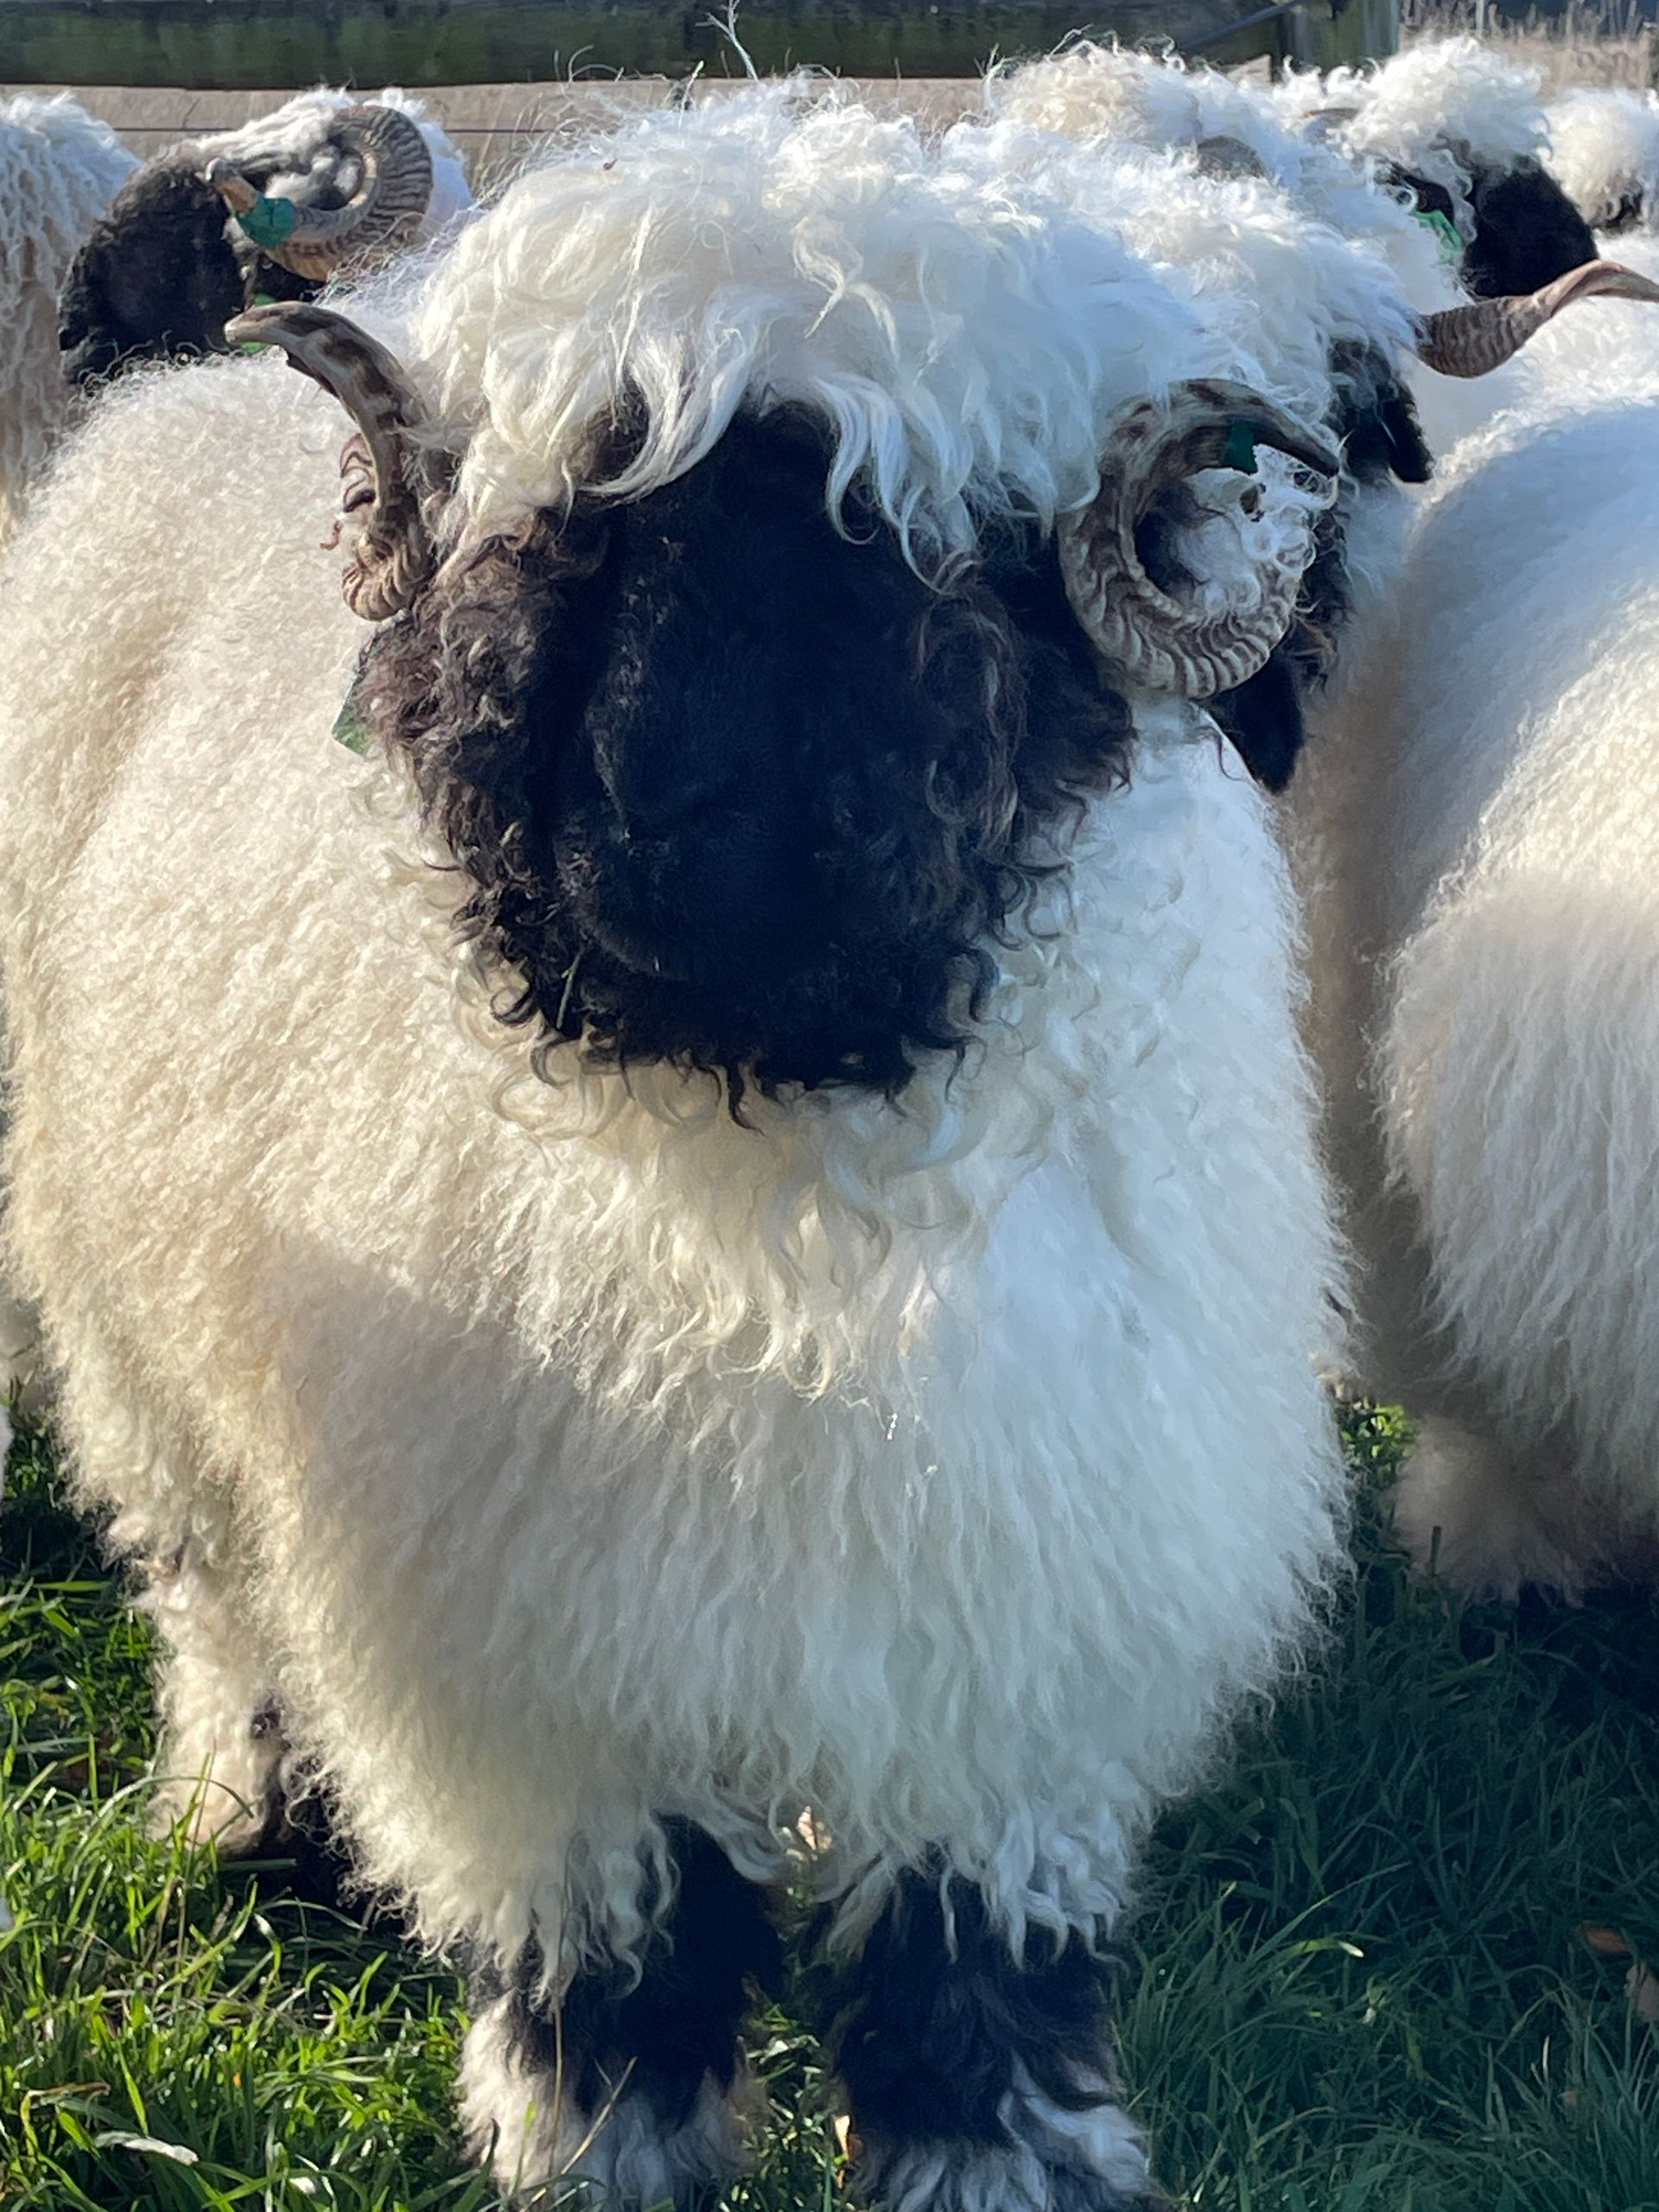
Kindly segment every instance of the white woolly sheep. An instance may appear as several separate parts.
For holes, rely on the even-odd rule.
[[[1139,156],[1101,191],[1076,149],[946,140],[789,84],[644,121],[524,175],[416,284],[393,276],[352,310],[266,307],[230,331],[281,346],[347,407],[346,595],[317,546],[337,508],[335,408],[268,355],[117,389],[64,461],[14,551],[0,698],[0,926],[12,1058],[10,1248],[41,1312],[79,1479],[144,1577],[164,1643],[165,1767],[197,1830],[249,1842],[276,1803],[285,1751],[314,1767],[375,1880],[406,1898],[426,1939],[471,1947],[479,2009],[462,2063],[468,2136],[510,2187],[580,2165],[638,2207],[723,2176],[741,2152],[743,1978],[769,1961],[760,1890],[809,1834],[842,1968],[831,2047],[849,2099],[861,2188],[902,2212],[1103,2212],[1152,2201],[1145,2152],[1120,2103],[1098,1967],[1152,1810],[1198,1775],[1229,1714],[1270,1684],[1338,1560],[1341,1468],[1308,1349],[1325,1337],[1338,1274],[1295,1018],[1295,918],[1267,806],[1196,702],[1250,678],[1287,622],[1332,470],[1330,343],[1345,317],[1384,350],[1411,327],[1388,272],[1330,232],[1303,240],[1269,195]],[[1274,346],[1183,269],[1210,209],[1285,293]],[[1112,194],[1166,226],[1165,266],[1113,228]]]
[[[1511,1595],[1529,1581],[1574,1594],[1596,1580],[1659,1569],[1656,1192],[1659,953],[1650,863],[1659,822],[1659,693],[1649,683],[1659,601],[1652,461],[1659,460],[1659,378],[1648,370],[1606,378],[1503,421],[1459,450],[1419,521],[1399,598],[1360,655],[1315,777],[1294,795],[1313,904],[1315,1041],[1332,1095],[1334,1146],[1365,1274],[1363,1385],[1404,1401],[1419,1427],[1396,1511],[1413,1548],[1467,1590]]]
[[[321,86],[235,130],[182,142],[149,161],[126,181],[105,219],[86,234],[62,291],[60,343],[70,382],[87,384],[140,360],[183,359],[225,348],[224,324],[258,298],[313,298],[330,276],[396,248],[430,243],[474,204],[455,148],[420,104],[392,87],[370,99]]]
[[[1338,664],[1341,633],[1355,610],[1390,588],[1398,573],[1406,507],[1396,489],[1427,480],[1433,459],[1484,417],[1535,390],[1540,378],[1514,353],[1573,301],[1659,297],[1640,274],[1589,257],[1522,303],[1470,302],[1433,234],[1414,216],[1398,187],[1378,187],[1374,160],[1356,161],[1291,123],[1297,104],[1204,70],[1084,41],[1051,57],[994,72],[986,86],[989,126],[953,134],[987,162],[1033,172],[1050,149],[1052,190],[1097,220],[1120,222],[1142,257],[1229,331],[1248,371],[1290,404],[1289,367],[1335,393],[1329,420],[1345,455],[1340,496],[1319,524],[1319,544],[1292,629],[1250,683],[1211,707],[1258,777],[1277,790],[1302,753],[1305,715]],[[1416,157],[1434,130],[1455,122],[1460,49],[1440,51],[1425,79],[1438,97],[1410,141],[1395,116],[1391,133]],[[1418,360],[1378,307],[1379,256],[1419,314],[1427,336]],[[1590,324],[1595,343],[1629,345],[1631,315],[1604,314],[1554,323],[1547,340],[1566,361]],[[1510,143],[1534,143],[1536,82],[1500,67],[1499,85],[1519,108]],[[1168,152],[1213,177],[1208,194],[1170,173]],[[1487,262],[1516,250],[1490,226],[1478,232]],[[1402,89],[1388,71],[1362,82],[1378,99]],[[1490,118],[1479,139],[1495,163],[1503,136]],[[1477,106],[1487,76],[1478,67],[1465,103]],[[1165,161],[1134,162],[1133,147],[1165,149]]]
[[[1551,143],[1546,162],[1552,174],[1593,232],[1619,238],[1624,252],[1628,232],[1651,233],[1659,225],[1659,99],[1653,93],[1612,88],[1575,87],[1551,103],[1547,114]]]
[[[28,485],[41,464],[60,427],[67,397],[58,359],[58,297],[73,256],[137,162],[107,124],[92,118],[68,98],[20,95],[0,101],[0,226],[6,245],[0,256],[0,540],[16,520]]]
[[[1189,148],[1205,168],[1259,168],[1306,214],[1384,253],[1415,310],[1427,317],[1466,299],[1533,293],[1595,257],[1595,241],[1537,160],[1547,137],[1536,73],[1517,69],[1470,39],[1417,48],[1376,70],[1300,75],[1271,90],[1205,68],[1083,41],[1045,59],[994,70],[986,86],[988,113],[1083,142]],[[1525,362],[1471,384],[1410,363],[1406,374],[1429,453],[1444,452],[1503,406],[1524,402],[1536,378]]]

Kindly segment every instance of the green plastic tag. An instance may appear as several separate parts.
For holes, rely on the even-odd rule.
[[[236,349],[248,354],[258,353],[268,350],[266,345],[259,341],[239,341]],[[258,293],[254,296],[249,305],[255,308],[276,304],[269,294]]]
[[[261,196],[249,209],[235,217],[238,225],[254,245],[267,250],[284,244],[296,228],[299,219],[298,207],[289,200]]]
[[[373,750],[371,738],[358,713],[353,696],[348,695],[333,725],[332,734],[336,741],[350,751],[362,757],[369,757]]]
[[[1254,475],[1257,473],[1256,441],[1250,423],[1241,418],[1235,418],[1229,422],[1224,454],[1224,466],[1240,473]]]
[[[1433,232],[1440,241],[1443,257],[1451,262],[1460,262],[1464,251],[1464,243],[1454,225],[1448,217],[1440,211],[1417,210],[1414,218]]]
[[[360,655],[350,686],[332,728],[332,735],[335,741],[354,753],[365,758],[373,755],[373,741],[358,708],[358,694],[367,671],[369,653],[366,646]]]

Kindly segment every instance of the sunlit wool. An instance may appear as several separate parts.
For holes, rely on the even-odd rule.
[[[638,1954],[668,1814],[697,1821],[753,1874],[776,1867],[810,1804],[844,1931],[868,1925],[899,1869],[929,1863],[972,1881],[1016,1955],[1033,1928],[1098,1940],[1116,1918],[1149,1814],[1200,1772],[1223,1722],[1294,1652],[1336,1559],[1340,1467],[1307,1351],[1326,1336],[1338,1269],[1295,1022],[1295,913],[1260,795],[1193,709],[1137,698],[1127,769],[1048,827],[1054,874],[1009,915],[964,1057],[925,1055],[898,1097],[837,1084],[728,1103],[715,1078],[639,1062],[620,1072],[496,1018],[512,982],[451,928],[463,888],[420,830],[402,769],[329,741],[364,636],[318,547],[335,511],[339,412],[273,361],[234,360],[113,394],[52,484],[8,577],[0,880],[13,1066],[11,1252],[42,1309],[80,1485],[148,1567],[173,1659],[165,1689],[177,1805],[212,1766],[199,1826],[264,1798],[274,1752],[248,1719],[280,1698],[289,1740],[325,1774],[375,1878],[407,1896],[429,1940],[469,1939],[508,1961],[536,1935],[556,1977],[583,1953]],[[1245,352],[1201,299],[1031,181],[931,158],[904,124],[779,88],[659,118],[529,175],[461,238],[421,293],[390,279],[362,313],[396,342],[461,458],[448,542],[570,510],[594,467],[594,423],[632,395],[641,431],[612,492],[632,499],[682,478],[746,410],[798,404],[829,428],[830,512],[860,494],[930,582],[970,572],[992,531],[1052,524],[1092,495],[1116,411],[1186,375],[1237,372]],[[1194,534],[1210,594],[1248,594],[1243,523],[1226,515]],[[1311,504],[1270,461],[1265,529],[1295,543]],[[1102,2156],[1142,2171],[1127,2121],[1105,2104]]]
[[[1364,1266],[1363,1384],[1404,1399],[1420,1426],[1399,1508],[1413,1544],[1465,1588],[1510,1592],[1530,1580],[1574,1592],[1601,1575],[1652,1572],[1659,1516],[1654,1469],[1656,1219],[1655,822],[1653,468],[1659,454],[1659,382],[1636,370],[1501,423],[1460,452],[1421,518],[1391,620],[1376,626],[1331,747],[1338,771],[1326,793],[1299,793],[1321,862],[1313,910],[1315,1043],[1331,1078],[1335,1147]]]
[[[0,101],[0,538],[16,522],[29,480],[42,462],[63,419],[67,397],[60,367],[57,334],[59,288],[74,252],[137,162],[110,127],[62,95],[49,99],[22,94]]]

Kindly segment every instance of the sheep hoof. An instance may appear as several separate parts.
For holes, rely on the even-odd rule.
[[[1558,1456],[1540,1451],[1520,1457],[1446,1417],[1428,1416],[1416,1421],[1417,1443],[1401,1475],[1392,1499],[1395,1529],[1416,1563],[1469,1599],[1516,1599],[1524,1586],[1550,1591],[1575,1604],[1592,1583],[1604,1576],[1590,1510]]]
[[[860,2200],[887,2212],[1166,2212],[1166,2202],[1152,2183],[1140,2133],[1121,2107],[1107,2101],[1071,2112],[1031,2093],[1006,2100],[1002,2115],[1007,2139],[1002,2144],[957,2139],[913,2140],[890,2145],[863,2140],[852,2171]]]

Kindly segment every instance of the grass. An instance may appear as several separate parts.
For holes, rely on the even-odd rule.
[[[1617,1928],[1637,1957],[1659,1961],[1659,1762],[1652,1756],[1659,1618],[1646,1599],[1610,1597],[1581,1611],[1458,1608],[1402,1573],[1378,1510],[1400,1444],[1396,1422],[1375,1413],[1351,1416],[1348,1436],[1367,1498],[1356,1541],[1357,1573],[1321,1661],[1293,1686],[1206,1794],[1165,1820],[1150,1857],[1122,2021],[1126,2070],[1167,2183],[1191,2212],[1659,2212],[1659,2039],[1625,1999],[1626,1960],[1598,1955],[1582,1937],[1584,1923]],[[295,1895],[290,1866],[232,1869],[145,1836],[142,1773],[149,1743],[146,1637],[99,1565],[94,1543],[58,1504],[48,1446],[27,1434],[16,1446],[0,1531],[0,1664],[6,1711],[0,1878],[17,1923],[0,1941],[0,2202],[8,2210],[336,2207],[342,2212],[488,2212],[495,2195],[460,2166],[447,2099],[464,2017],[458,1984],[377,1933]],[[756,2030],[776,2113],[757,2173],[729,2193],[737,2212],[828,2212],[839,2190],[827,2102],[809,2042],[777,2012]]]

